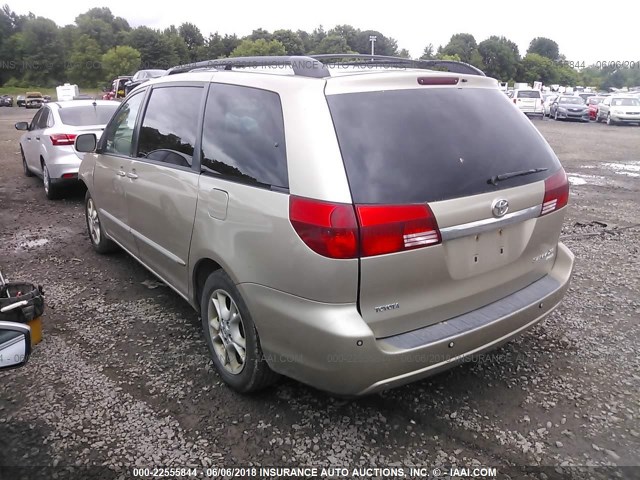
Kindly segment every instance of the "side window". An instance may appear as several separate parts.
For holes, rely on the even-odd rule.
[[[174,165],[186,167],[191,167],[197,133],[198,121],[203,90],[202,87],[181,86],[157,88],[153,89],[146,110],[139,135],[137,156]]]
[[[30,124],[29,129],[30,130],[34,130],[38,128],[38,125],[44,109],[39,109],[34,116]]]
[[[109,124],[105,132],[104,153],[131,156],[132,144],[136,118],[140,109],[144,96],[144,92],[140,92],[132,97],[117,110],[115,116]]]
[[[35,127],[39,129],[43,129],[47,128],[49,120],[50,114],[50,110],[47,108],[42,108],[42,113],[39,119],[38,118],[37,127]]]
[[[288,187],[283,114],[279,95],[273,92],[253,88],[215,83],[209,91],[205,113],[202,144],[203,157],[202,164],[203,169],[239,182],[267,186]]]

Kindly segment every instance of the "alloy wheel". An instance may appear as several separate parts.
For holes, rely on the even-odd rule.
[[[226,371],[234,375],[241,373],[245,365],[246,355],[246,339],[244,326],[241,314],[235,302],[228,292],[218,288],[211,295],[207,316],[209,331],[215,353]]]

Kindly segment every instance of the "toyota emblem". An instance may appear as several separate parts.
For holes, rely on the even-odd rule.
[[[502,217],[507,213],[509,208],[509,202],[505,199],[498,199],[493,202],[492,207],[492,212],[494,217],[498,218]]]

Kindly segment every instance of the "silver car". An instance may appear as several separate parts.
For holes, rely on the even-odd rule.
[[[559,240],[569,195],[568,179],[555,154],[534,126],[491,80],[467,65],[450,62],[460,73],[419,69],[414,61],[406,68],[372,68],[370,63],[330,68],[318,57],[229,59],[172,71],[169,75],[144,83],[127,97],[98,142],[94,134],[76,138],[77,149],[86,153],[80,168],[80,179],[87,185],[86,219],[93,248],[102,254],[120,246],[172,288],[200,313],[204,336],[221,379],[238,391],[249,392],[265,387],[282,374],[324,390],[343,395],[362,395],[421,379],[502,344],[544,319],[560,302],[571,278],[574,256]],[[486,122],[488,106],[497,114]]]
[[[596,115],[596,122],[605,121],[610,125],[626,123],[634,123],[640,125],[640,98],[630,95],[617,95],[606,97],[598,106],[598,111]]]
[[[119,105],[119,102],[101,101],[73,101],[48,103],[37,112],[31,122],[19,122],[15,124],[15,129],[27,131],[21,136],[20,145],[24,174],[28,176],[38,175],[42,178],[46,196],[50,199],[58,198],[63,192],[65,186],[77,182],[81,157],[75,149],[74,142],[77,134],[91,132],[99,136],[107,123]]]

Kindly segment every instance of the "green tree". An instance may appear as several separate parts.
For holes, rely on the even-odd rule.
[[[330,54],[353,53],[349,49],[346,41],[343,37],[336,35],[328,35],[321,40],[319,44],[313,52],[315,54]]]
[[[328,31],[327,35],[331,35],[338,36],[344,38],[349,50],[355,50],[358,43],[358,38],[360,33],[360,30],[350,25],[345,24],[343,25],[338,25],[332,29]]]
[[[254,29],[251,34],[247,38],[247,39],[255,41],[261,39],[266,40],[264,41],[269,42],[274,39],[272,34],[266,30],[262,28],[257,28],[259,29]]]
[[[74,44],[72,52],[69,58],[65,72],[67,80],[85,87],[96,87],[101,83],[104,78],[102,67],[102,53],[97,41],[85,34],[78,36]]]
[[[536,81],[540,81],[546,85],[558,83],[558,71],[556,64],[550,59],[536,53],[529,53],[521,60],[520,73],[518,79],[531,84]]]
[[[518,65],[520,59],[519,57],[517,45],[504,37],[491,36],[478,45],[478,52],[481,57],[484,70],[486,75],[497,79],[501,81],[510,81],[514,79],[517,73]]]
[[[436,56],[436,59],[442,60],[459,61],[457,62],[461,61],[461,60],[458,54],[450,55],[449,55],[441,53]]]
[[[141,64],[141,55],[139,51],[129,46],[117,46],[103,54],[102,59],[103,78],[108,81],[122,75],[131,75],[139,69]]]
[[[175,62],[172,66],[179,64],[184,64],[194,62],[196,59],[198,50],[189,50],[182,37],[174,34],[164,34],[164,40],[170,47],[174,54]]]
[[[370,30],[358,32],[355,40],[355,44],[350,47],[358,53],[365,54],[371,54],[371,44],[370,37],[375,35],[376,39],[374,49],[375,55],[384,55],[393,56],[397,55],[398,51],[397,41],[393,38],[384,36],[381,32]]]
[[[234,34],[230,35],[224,34],[226,35],[222,38],[222,42],[224,46],[224,56],[229,57],[235,48],[237,48],[242,41]]]
[[[405,58],[411,58],[410,54],[408,50],[403,48],[403,49],[400,50],[397,55],[400,57]]]
[[[285,48],[283,44],[276,40],[267,41],[261,38],[257,40],[244,39],[231,53],[230,57],[258,56],[262,56],[285,55]]]
[[[124,34],[130,30],[130,26],[126,20],[120,17],[115,17],[107,6],[100,8],[91,8],[86,12],[77,16],[75,20],[76,24],[81,35],[86,35],[96,41],[99,47],[103,52],[116,45],[117,42],[122,39]]]
[[[180,63],[180,59],[176,51],[175,46],[170,37],[163,35],[161,32],[142,26],[131,31],[128,37],[128,45],[137,50],[141,56],[140,69],[167,69]]]
[[[527,54],[537,54],[539,55],[555,61],[559,58],[559,48],[558,44],[554,41],[550,39],[543,37],[537,37],[532,40],[527,51]]]
[[[276,40],[283,44],[285,48],[285,53],[288,55],[301,55],[305,53],[303,41],[297,33],[290,30],[281,29],[273,32],[273,40]]]
[[[213,34],[210,34],[208,38],[205,39],[204,45],[203,45],[197,49],[197,61],[201,61],[215,59],[225,57],[225,48],[222,36],[217,32]]]
[[[180,25],[178,29],[178,36],[174,35],[172,31],[170,34],[164,33],[170,38],[174,38],[176,37],[182,40],[186,48],[186,52],[182,52],[182,48],[179,43],[174,40],[173,39],[174,47],[177,51],[178,56],[181,57],[186,53],[187,60],[192,62],[196,60],[200,47],[204,46],[205,42],[203,35],[197,26],[187,22]],[[181,58],[182,62],[185,58]]]
[[[427,60],[434,59],[436,58],[434,50],[434,46],[431,42],[430,44],[426,46],[420,58],[422,60]]]
[[[56,86],[63,76],[64,62],[59,36],[58,27],[52,20],[40,17],[26,21],[19,38],[18,50],[22,52],[23,66],[23,80],[28,84],[46,86]]]
[[[478,56],[478,45],[473,35],[466,33],[459,33],[452,36],[448,44],[443,47],[440,53],[446,55],[456,55],[464,62],[474,64],[480,60]]]

